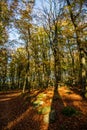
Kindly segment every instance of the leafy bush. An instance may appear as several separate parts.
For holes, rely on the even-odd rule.
[[[68,106],[64,107],[64,109],[62,110],[62,114],[66,116],[71,116],[79,114],[79,110],[78,112],[75,108]]]

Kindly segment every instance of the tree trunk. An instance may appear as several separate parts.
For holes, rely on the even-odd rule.
[[[61,69],[60,58],[59,49],[58,48],[54,48],[54,67],[55,81],[55,88],[57,89],[58,88],[58,84],[61,80]]]
[[[28,26],[28,38],[26,42],[26,48],[27,56],[27,60],[26,71],[24,84],[23,89],[23,94],[25,90],[25,88],[29,87],[28,88],[30,93],[30,83],[29,79],[30,65],[30,58],[29,45],[31,39],[30,32],[30,28]]]

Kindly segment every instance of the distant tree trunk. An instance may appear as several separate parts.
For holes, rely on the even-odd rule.
[[[42,56],[43,60],[43,75],[42,73],[43,77],[43,84],[44,88],[47,88],[48,86],[50,73],[50,66],[48,58],[47,51],[48,51],[45,45],[44,44],[44,40],[42,40],[43,46],[42,50],[42,54],[43,58]],[[46,37],[45,39],[45,44],[46,42]],[[48,67],[49,67],[49,68],[48,69]]]
[[[30,93],[30,83],[29,76],[30,66],[29,61],[30,55],[29,54],[29,50],[27,48],[28,59],[26,67],[26,71],[24,83],[23,88],[23,94],[25,92],[25,88],[28,88]]]
[[[18,77],[17,82],[18,87],[20,90],[20,77],[21,73],[20,70],[17,71],[19,71],[18,74],[17,79]],[[17,68],[19,69],[21,68]]]
[[[79,57],[79,67],[80,65],[79,74],[79,82],[81,85],[83,93],[83,96],[85,94],[86,82],[86,66],[85,68],[86,61],[85,56],[83,43],[81,42],[79,37],[79,33],[75,27],[76,33],[76,39],[78,47]]]
[[[67,38],[69,51],[71,58],[71,63],[72,61],[71,65],[72,63],[71,70],[72,82],[73,84],[73,76],[75,78],[74,74],[75,76],[75,65],[74,56],[73,52],[70,47],[70,40],[68,39]]]
[[[84,95],[86,92],[86,62],[85,55],[83,49],[80,49],[81,53],[81,57],[80,61],[81,59],[80,68],[81,69],[80,72],[82,74],[79,74],[80,81],[82,86],[83,92]]]
[[[12,76],[11,79],[11,87],[14,88],[15,83],[14,79],[15,81],[14,76]]]
[[[30,34],[30,28],[28,26],[28,37],[29,35],[27,42],[26,41],[26,46],[27,58],[26,71],[24,83],[23,88],[23,94],[25,92],[25,88],[29,88],[28,89],[30,93],[30,80],[28,79],[30,79],[29,75],[30,69],[30,58],[29,45],[31,37]]]

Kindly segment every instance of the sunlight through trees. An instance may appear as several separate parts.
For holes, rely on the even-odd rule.
[[[3,0],[0,3],[0,90],[7,89],[23,89],[23,93],[26,89],[30,90],[36,88],[47,88],[48,86],[52,86],[59,87],[63,83],[72,86],[76,86],[76,87],[80,86],[81,91],[84,96],[87,96],[87,39],[87,5],[86,1],[82,0],[76,0],[78,1],[72,0],[73,1],[67,0],[48,0],[41,2],[39,8],[38,2],[33,0],[20,0],[22,1],[14,0],[13,1],[7,0],[5,1]],[[13,29],[15,33],[14,27],[19,35],[19,40],[23,41],[23,46],[21,46],[16,49],[13,48],[13,50],[9,49],[5,46],[8,41],[8,45],[10,44],[9,37],[10,33],[8,31]],[[16,46],[17,44],[15,35],[15,42]]]

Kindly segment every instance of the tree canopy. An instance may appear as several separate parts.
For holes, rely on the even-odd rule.
[[[40,7],[36,5],[36,1],[32,0],[20,0],[22,1],[14,0],[12,2],[9,0],[2,0],[0,3],[0,90],[5,89],[14,89],[16,88],[23,89],[23,93],[26,89],[30,90],[34,88],[46,88],[49,86],[53,86],[57,88],[62,83],[74,86],[76,85],[80,87],[83,94],[86,95],[87,85],[87,2],[84,0],[71,0],[73,1],[67,0],[48,0],[44,1],[44,5],[40,3]],[[5,45],[8,42],[9,45],[9,37],[10,35],[9,30],[13,30],[15,32],[14,28],[16,29],[19,36],[19,40],[23,41],[23,46],[17,47],[16,50],[7,49]],[[16,46],[18,44],[15,40]]]

